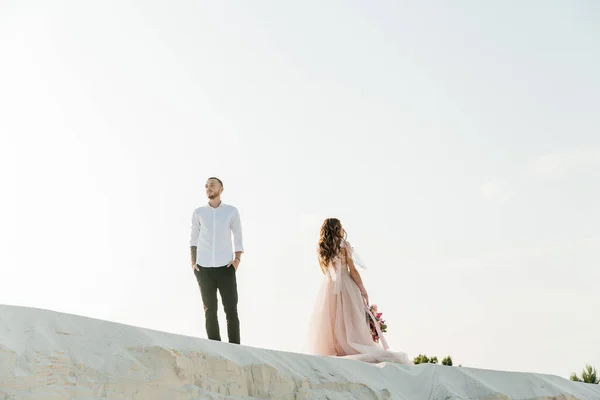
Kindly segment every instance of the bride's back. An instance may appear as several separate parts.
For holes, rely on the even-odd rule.
[[[320,266],[324,273],[327,273],[328,268],[332,268],[337,271],[341,267],[347,266],[346,255],[346,249],[348,245],[344,239],[340,239],[339,246],[336,252],[332,254],[328,260],[324,260],[319,247],[318,251],[318,255]],[[342,270],[345,268],[341,268]]]

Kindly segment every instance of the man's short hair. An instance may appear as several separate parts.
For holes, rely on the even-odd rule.
[[[223,183],[219,178],[215,177],[209,177],[208,180],[209,180],[213,179],[218,181],[222,187],[223,185]]]

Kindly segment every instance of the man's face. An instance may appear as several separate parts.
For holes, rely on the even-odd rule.
[[[207,197],[211,200],[216,198],[217,197],[222,193],[223,189],[221,185],[217,180],[213,179],[209,179],[206,184],[205,186],[206,192]]]

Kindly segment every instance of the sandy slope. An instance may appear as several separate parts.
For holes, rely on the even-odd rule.
[[[242,399],[263,398],[286,399],[570,399],[600,399],[600,386],[571,382],[563,378],[548,375],[504,372],[434,365],[403,366],[399,365],[369,365],[362,362],[309,356],[220,343],[39,309],[0,305],[0,399],[170,399]]]

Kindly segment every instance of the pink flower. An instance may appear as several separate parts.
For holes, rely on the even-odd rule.
[[[379,343],[380,338],[376,330],[380,328],[381,332],[387,332],[387,325],[384,330],[385,321],[381,318],[383,313],[377,311],[377,305],[372,304],[369,309],[373,319],[372,321],[368,315],[367,319],[371,320],[369,322],[373,342]]]

